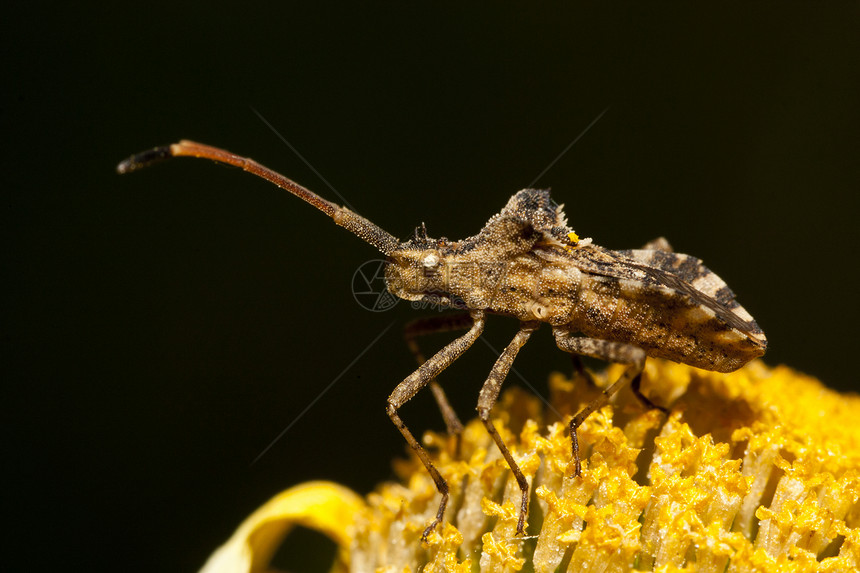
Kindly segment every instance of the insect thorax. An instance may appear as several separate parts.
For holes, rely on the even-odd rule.
[[[414,301],[432,301],[440,305],[468,309],[482,309],[493,313],[515,317],[524,322],[537,320],[556,325],[568,323],[575,309],[582,273],[568,261],[552,255],[551,251],[537,249],[521,254],[505,254],[484,244],[463,250],[462,244],[425,244],[402,247],[390,256],[386,271],[386,279],[389,290],[398,297]]]
[[[386,279],[389,290],[395,295],[408,300],[429,300],[460,308],[483,309],[516,317],[524,321],[542,320],[557,323],[565,313],[556,309],[558,302],[546,298],[542,282],[561,283],[552,288],[553,292],[566,292],[568,297],[576,290],[578,271],[568,268],[556,269],[553,262],[539,257],[540,252],[558,250],[562,252],[573,245],[567,238],[570,232],[560,206],[553,203],[547,191],[528,189],[514,195],[500,213],[491,218],[477,235],[457,242],[428,238],[423,225],[417,229],[413,238],[389,253]]]

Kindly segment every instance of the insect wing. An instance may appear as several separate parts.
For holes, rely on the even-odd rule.
[[[766,342],[763,332],[751,316],[735,299],[734,294],[722,279],[703,265],[699,259],[683,254],[656,250],[640,250],[612,251],[594,246],[574,251],[577,266],[584,272],[619,279],[637,281],[645,288],[668,289],[687,299],[712,311],[716,317],[728,326],[743,333],[764,346]]]

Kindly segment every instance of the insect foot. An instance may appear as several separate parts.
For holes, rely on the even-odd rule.
[[[547,190],[525,189],[518,192],[474,236],[457,241],[431,238],[423,224],[403,243],[367,219],[325,199],[293,181],[252,160],[218,148],[185,140],[131,156],[117,166],[118,173],[128,173],[174,156],[203,158],[241,168],[274,184],[305,201],[385,255],[384,283],[391,295],[411,302],[460,311],[465,318],[453,319],[446,328],[468,330],[425,362],[419,350],[412,349],[421,366],[397,386],[388,399],[386,412],[426,468],[442,498],[435,518],[424,532],[423,539],[443,520],[449,496],[448,485],[399,415],[398,410],[425,386],[430,386],[450,431],[456,435],[462,427],[436,378],[474,343],[483,330],[487,315],[499,315],[519,320],[520,330],[499,357],[481,391],[478,406],[479,416],[509,465],[522,494],[516,533],[523,533],[528,509],[528,483],[488,416],[516,354],[542,322],[551,325],[559,348],[563,351],[627,365],[622,375],[596,400],[577,414],[570,423],[572,453],[578,477],[582,472],[576,429],[622,387],[632,382],[634,393],[650,403],[639,391],[639,378],[647,357],[662,358],[714,372],[732,372],[765,352],[767,342],[763,332],[724,282],[697,258],[673,252],[667,240],[658,238],[641,249],[614,251],[598,246],[590,239],[582,239],[569,227],[562,206],[553,202]]]

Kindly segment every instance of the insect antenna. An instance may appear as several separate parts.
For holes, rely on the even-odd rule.
[[[117,172],[123,174],[132,172],[173,157],[191,157],[208,159],[236,167],[262,178],[289,192],[315,207],[333,219],[336,224],[345,228],[387,255],[400,245],[395,237],[367,219],[343,207],[331,202],[284,176],[248,158],[236,155],[226,150],[186,140],[171,145],[158,147],[136,154],[124,160],[117,165]]]

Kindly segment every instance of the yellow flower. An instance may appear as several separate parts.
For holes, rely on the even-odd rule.
[[[588,418],[578,432],[583,456],[582,478],[574,478],[565,421],[600,390],[556,374],[550,378],[551,408],[544,410],[537,398],[517,389],[508,390],[494,412],[497,427],[532,486],[533,492],[526,537],[515,536],[520,490],[481,422],[471,421],[463,433],[461,455],[455,458],[453,439],[429,432],[424,439],[453,492],[444,524],[422,544],[420,534],[435,514],[439,498],[432,481],[416,458],[394,462],[401,483],[385,483],[364,499],[335,484],[317,482],[299,486],[279,495],[242,524],[230,541],[213,555],[203,571],[266,571],[269,559],[291,526],[297,523],[327,533],[340,547],[332,570],[364,572],[509,571],[836,572],[860,570],[860,397],[828,391],[820,382],[784,367],[769,368],[757,361],[730,375],[708,372],[670,362],[648,360],[642,388],[656,403],[673,405],[668,417],[656,410],[645,410],[628,390]],[[597,379],[604,382],[619,375],[615,366]]]

